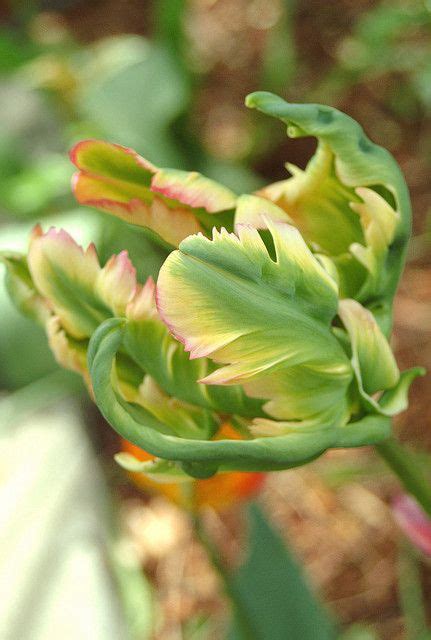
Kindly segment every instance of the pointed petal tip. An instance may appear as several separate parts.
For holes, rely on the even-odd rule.
[[[259,108],[262,102],[263,101],[274,100],[281,101],[282,99],[275,95],[270,92],[262,91],[258,91],[250,93],[246,96],[245,101],[245,106],[249,108]]]
[[[90,145],[95,143],[102,142],[97,139],[88,138],[90,139],[85,139],[80,141],[73,145],[69,152],[69,157],[72,163],[79,168],[79,153],[84,149]]]

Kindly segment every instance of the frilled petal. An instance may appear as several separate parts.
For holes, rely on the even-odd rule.
[[[225,365],[200,380],[208,384],[248,384],[254,380],[261,380],[261,386],[270,392],[272,383],[264,384],[265,376],[277,372],[277,384],[290,384],[282,377],[286,368],[301,367],[301,375],[314,377],[310,387],[327,395],[328,387],[317,384],[317,378],[330,381],[341,394],[345,393],[352,376],[350,364],[340,345],[330,330],[330,324],[336,312],[338,302],[336,284],[310,252],[297,230],[289,225],[266,220],[275,246],[276,260],[272,259],[257,230],[249,227],[237,227],[237,235],[215,231],[211,241],[199,235],[191,237],[182,243],[179,250],[170,255],[160,271],[158,282],[158,307],[160,314],[175,336],[184,343],[192,358],[207,356]],[[268,404],[278,416],[283,413],[282,398],[274,399]],[[288,400],[283,407],[293,419],[293,406],[288,407]],[[303,410],[305,402],[298,400]],[[295,418],[302,419],[301,413]]]
[[[207,227],[207,214],[215,214],[232,211],[235,205],[236,197],[230,190],[196,172],[189,172],[167,169],[159,169],[130,149],[110,143],[94,140],[87,140],[77,144],[71,151],[71,159],[79,170],[74,176],[73,187],[76,198],[82,204],[94,207],[118,217],[130,223],[145,227],[156,233],[168,243],[176,247],[183,238]],[[210,226],[217,223],[214,219]]]
[[[345,114],[328,106],[308,104],[291,104],[269,93],[257,92],[247,97],[246,105],[278,118],[288,125],[287,132],[290,137],[315,136],[319,142],[317,152],[304,171],[287,164],[292,174],[290,179],[266,187],[258,193],[283,208],[301,231],[309,244],[317,251],[331,256],[339,273],[340,293],[342,297],[354,297],[362,302],[372,301],[381,305],[393,297],[404,261],[406,244],[410,231],[411,212],[407,187],[398,166],[389,152],[368,140],[358,123]]]
[[[78,339],[88,338],[101,322],[113,315],[124,313],[127,305],[134,295],[136,287],[136,273],[125,252],[111,258],[105,266],[101,269],[94,245],[90,245],[85,251],[63,230],[51,229],[45,234],[37,227],[31,239],[28,256],[29,269],[35,285],[39,293],[47,302],[50,308],[60,319],[63,327],[71,337]]]
[[[246,378],[261,370],[265,370],[287,359],[296,364],[309,360],[316,347],[328,339],[327,347],[332,345],[336,353],[342,353],[329,331],[329,323],[335,315],[338,303],[336,285],[309,251],[297,230],[292,226],[269,222],[278,259],[273,260],[256,230],[245,226],[238,227],[238,235],[215,230],[211,241],[200,235],[190,237],[180,245],[180,250],[172,253],[165,262],[159,274],[157,304],[163,319],[194,358],[210,355],[221,362],[231,361],[231,367],[242,366],[244,359],[248,360],[244,372],[231,375],[224,369],[217,370],[213,377],[219,382],[231,381],[233,377]]]
[[[145,371],[149,373],[166,392],[186,402],[210,409],[252,417],[262,414],[262,401],[247,397],[241,387],[233,386],[228,388],[215,386],[209,388],[197,382],[208,374],[215,368],[206,358],[191,361],[182,344],[173,338],[158,314],[155,302],[155,284],[150,277],[143,288],[138,290],[135,296],[129,304],[126,311],[127,322],[125,328],[124,343],[129,352]]]

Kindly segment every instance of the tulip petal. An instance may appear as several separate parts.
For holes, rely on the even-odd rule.
[[[288,165],[293,174],[291,178],[268,186],[259,191],[257,195],[268,199],[286,212],[309,243],[313,245],[319,250],[336,256],[347,252],[351,243],[363,241],[363,235],[358,217],[350,206],[351,201],[358,200],[353,190],[342,185],[334,174],[334,158],[328,146],[322,144],[304,172],[292,165]]]
[[[321,426],[325,423],[329,425],[347,422],[350,414],[348,399],[346,392],[346,383],[349,379],[344,367],[340,367],[330,370],[329,366],[304,365],[284,368],[266,376],[260,377],[244,385],[246,391],[249,395],[271,399],[262,406],[267,414],[285,423],[292,421],[291,426],[298,427],[298,420],[310,425],[317,424]],[[263,435],[262,431],[258,429],[258,425],[263,426],[265,419],[256,419],[251,429],[253,433]],[[284,427],[278,426],[279,434],[285,431]]]
[[[352,349],[352,364],[361,381],[361,385],[365,393],[370,395],[382,390],[394,387],[399,379],[399,371],[387,340],[381,331],[371,312],[354,300],[347,299],[340,301],[339,315],[349,335]]]
[[[197,382],[215,369],[208,359],[190,360],[182,344],[174,339],[158,315],[155,300],[155,285],[150,277],[144,286],[138,291],[126,310],[127,323],[125,327],[124,344],[128,351],[144,370],[148,372],[167,393],[184,401],[209,409],[251,417],[262,414],[262,401],[254,398],[248,398],[241,387],[222,388],[215,386],[210,388]]]
[[[182,242],[179,250],[172,253],[165,262],[159,274],[157,303],[160,314],[175,337],[184,343],[192,358],[207,356],[224,365],[200,380],[207,384],[247,383],[272,373],[292,367],[304,367],[302,374],[335,381],[334,386],[344,394],[351,379],[351,369],[343,350],[331,331],[330,326],[338,305],[336,284],[310,252],[297,230],[289,225],[266,220],[277,253],[275,262],[270,256],[256,229],[243,226],[237,228],[238,235],[214,231],[211,241],[201,235],[193,236]],[[325,387],[321,390],[325,395],[329,388]]]
[[[351,362],[357,380],[359,392],[367,410],[389,416],[395,415],[407,407],[407,396],[410,385],[417,376],[424,374],[424,370],[419,367],[406,371],[400,375],[395,359],[386,338],[380,329],[372,313],[353,300],[346,299],[340,302],[339,315],[348,333],[351,345],[352,357]],[[376,392],[386,391],[378,401],[374,396]]]
[[[43,326],[52,314],[47,303],[37,290],[32,279],[28,266],[27,259],[24,255],[8,252],[2,252],[0,255],[0,261],[6,266],[6,275],[5,282],[7,290],[14,304],[19,311]]]
[[[128,400],[140,405],[152,414],[161,423],[166,426],[176,435],[184,437],[202,439],[209,439],[216,431],[219,425],[218,421],[212,413],[205,409],[188,404],[167,395],[148,374],[143,381],[133,398],[128,398]]]
[[[243,224],[259,229],[266,229],[265,219],[269,219],[276,222],[283,222],[293,224],[293,221],[286,212],[269,199],[255,195],[249,195],[246,194],[238,196],[237,205],[235,213],[235,226]]]
[[[129,259],[127,251],[122,251],[120,254],[111,256],[105,265],[99,272],[96,280],[94,284],[95,292],[109,307],[112,311],[113,315],[124,316],[128,304],[132,299],[137,289],[136,270]]]
[[[91,379],[88,371],[87,362],[87,353],[88,341],[80,341],[70,338],[62,327],[59,316],[52,316],[46,325],[46,331],[50,348],[53,353],[56,360],[62,367],[75,372],[81,375],[91,391]]]
[[[368,140],[358,123],[345,114],[328,106],[313,104],[291,104],[272,94],[265,92],[257,92],[247,97],[246,105],[278,118],[288,125],[287,133],[290,137],[315,136],[319,142],[317,151],[304,172],[288,164],[293,177],[267,187],[258,193],[277,204],[289,214],[308,242],[320,252],[327,253],[333,258],[340,273],[340,297],[354,297],[362,302],[391,300],[394,296],[405,257],[406,243],[410,233],[411,209],[407,187],[397,164],[389,152]],[[351,278],[352,270],[357,271],[354,283]]]
[[[28,256],[29,269],[35,285],[40,294],[47,302],[54,314],[60,318],[62,326],[70,336],[78,340],[88,338],[101,322],[113,315],[123,314],[128,303],[133,297],[136,287],[136,273],[125,252],[111,258],[104,268],[100,267],[95,247],[91,244],[85,252],[65,231],[52,228],[45,234],[37,227],[31,239]]]
[[[154,232],[170,245],[177,246],[182,239],[193,233],[210,228],[217,223],[217,216],[207,219],[207,214],[218,214],[230,211],[231,220],[236,200],[235,194],[225,187],[203,176],[199,173],[157,168],[132,150],[115,144],[94,140],[87,140],[77,144],[71,151],[71,159],[80,171],[74,175],[73,187],[76,198],[82,204],[94,207],[118,217],[129,223],[145,227]]]
[[[162,195],[171,200],[177,201],[182,204],[187,205],[193,209],[203,209],[211,214],[234,209],[236,204],[236,196],[231,190],[202,175],[195,171],[189,172],[171,169],[157,169],[153,177],[151,184],[151,191]]]

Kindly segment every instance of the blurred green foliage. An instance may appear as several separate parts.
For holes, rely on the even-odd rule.
[[[259,640],[334,640],[337,636],[334,623],[325,609],[311,591],[299,565],[278,534],[269,524],[264,514],[255,504],[250,509],[250,540],[247,560],[241,567],[235,578],[235,584],[241,599],[249,621]],[[242,640],[239,626],[235,621],[229,640]]]

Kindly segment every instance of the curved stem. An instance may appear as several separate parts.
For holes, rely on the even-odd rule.
[[[416,498],[417,502],[421,505],[425,512],[431,517],[431,483],[428,481],[421,468],[420,463],[410,451],[402,446],[397,440],[391,438],[375,446],[378,452],[392,470],[398,477],[405,489]]]
[[[194,514],[192,517],[193,526],[197,537],[204,548],[212,565],[222,582],[225,593],[228,597],[233,611],[238,628],[244,640],[258,640],[257,635],[250,622],[247,609],[231,575],[221,561],[218,549],[206,532],[199,516]]]

